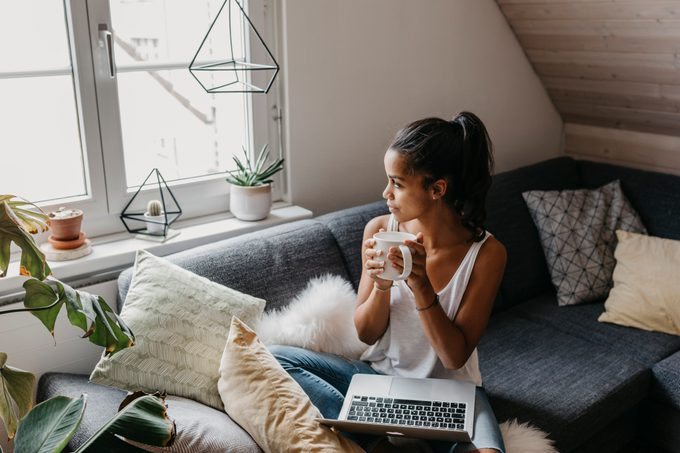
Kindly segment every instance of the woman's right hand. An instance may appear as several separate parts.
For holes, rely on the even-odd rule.
[[[364,241],[364,254],[366,258],[365,266],[368,276],[373,279],[378,289],[385,291],[390,288],[392,282],[379,277],[384,270],[386,260],[378,260],[375,258],[383,255],[383,251],[374,248],[376,242],[374,238],[369,238]],[[384,228],[380,228],[379,232],[385,231]]]

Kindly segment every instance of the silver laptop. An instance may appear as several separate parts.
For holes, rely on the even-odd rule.
[[[342,431],[357,432],[380,435],[411,437],[418,438],[469,442],[473,434],[475,396],[476,388],[473,383],[442,379],[418,379],[378,375],[358,374],[353,376],[338,419],[319,419],[322,424],[335,427]]]

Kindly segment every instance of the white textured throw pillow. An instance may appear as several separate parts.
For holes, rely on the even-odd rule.
[[[217,388],[220,360],[227,337],[232,316],[237,316],[246,322],[256,324],[264,308],[265,301],[239,292],[206,279],[165,260],[142,250],[137,252],[132,282],[120,315],[135,334],[136,344],[109,357],[102,356],[90,378],[92,382],[132,391],[140,390],[148,392],[165,391],[169,394],[189,398],[221,410],[223,406]]]
[[[341,277],[328,274],[323,276],[310,280],[306,288],[284,308],[264,314],[256,330],[261,341],[268,345],[278,344],[301,347],[315,351],[335,354],[357,360],[367,347],[357,336],[353,320],[356,294],[350,284]]]

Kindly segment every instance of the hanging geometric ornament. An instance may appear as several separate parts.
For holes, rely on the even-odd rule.
[[[225,0],[191,62],[189,69],[194,77],[208,93],[267,93],[271,86],[279,70],[279,66],[269,49],[245,12],[239,0]]]

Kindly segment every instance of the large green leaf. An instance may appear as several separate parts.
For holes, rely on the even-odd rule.
[[[19,226],[30,234],[35,234],[39,232],[43,232],[49,230],[49,218],[39,207],[32,203],[22,199],[12,199],[7,202],[13,213],[19,221]],[[27,209],[27,207],[32,208],[34,209]]]
[[[54,336],[54,328],[56,320],[64,303],[64,298],[47,283],[34,279],[30,279],[24,282],[23,286],[25,290],[24,305],[27,308],[32,308],[47,307],[54,304],[51,308],[37,311],[30,311],[36,317],[45,325],[52,336]]]
[[[91,330],[88,326],[88,320],[93,323],[95,316],[94,312],[86,313],[83,308],[80,298],[80,293],[67,285],[57,282],[57,287],[61,298],[64,298],[67,308],[67,315],[71,324],[79,328],[84,331],[83,338],[90,336],[94,327],[94,323]]]
[[[29,310],[45,325],[52,335],[54,335],[54,326],[62,306],[66,305],[68,318],[71,324],[83,330],[83,337],[87,337],[90,342],[106,348],[106,354],[111,355],[134,344],[134,334],[121,318],[108,306],[102,297],[75,290],[68,285],[53,279],[43,282],[31,278],[23,284],[26,291],[24,299],[25,310]]]
[[[10,261],[11,255],[11,238],[0,234],[0,277],[3,277],[6,273]]]
[[[36,244],[29,231],[25,230],[21,225],[26,223],[19,218],[13,211],[9,201],[0,202],[0,276],[5,276],[9,262],[9,243],[14,242],[22,251],[20,265],[20,271],[21,275],[32,276],[40,280],[44,280],[51,272],[43,254]]]
[[[89,341],[95,344],[105,347],[105,355],[112,355],[121,350],[134,345],[134,334],[124,322],[105,302],[101,297],[92,295],[84,292],[80,292],[80,299],[85,313],[94,313],[94,321],[93,325],[90,329]]]
[[[33,374],[6,365],[7,354],[0,352],[0,416],[5,426],[9,438],[13,438],[17,429],[18,419],[24,416],[30,409],[32,405],[32,395],[35,378]]]
[[[133,400],[77,450],[76,453],[97,453],[103,451],[140,451],[138,450],[131,450],[129,445],[118,447],[125,448],[120,450],[112,449],[112,445],[116,445],[117,436],[148,445],[161,447],[170,446],[174,441],[176,429],[174,422],[167,417],[166,408],[163,398],[155,395],[144,395]]]
[[[38,405],[21,420],[15,441],[15,453],[60,453],[74,434],[82,419],[86,404],[86,396],[82,395],[77,399],[61,396],[54,397]]]

